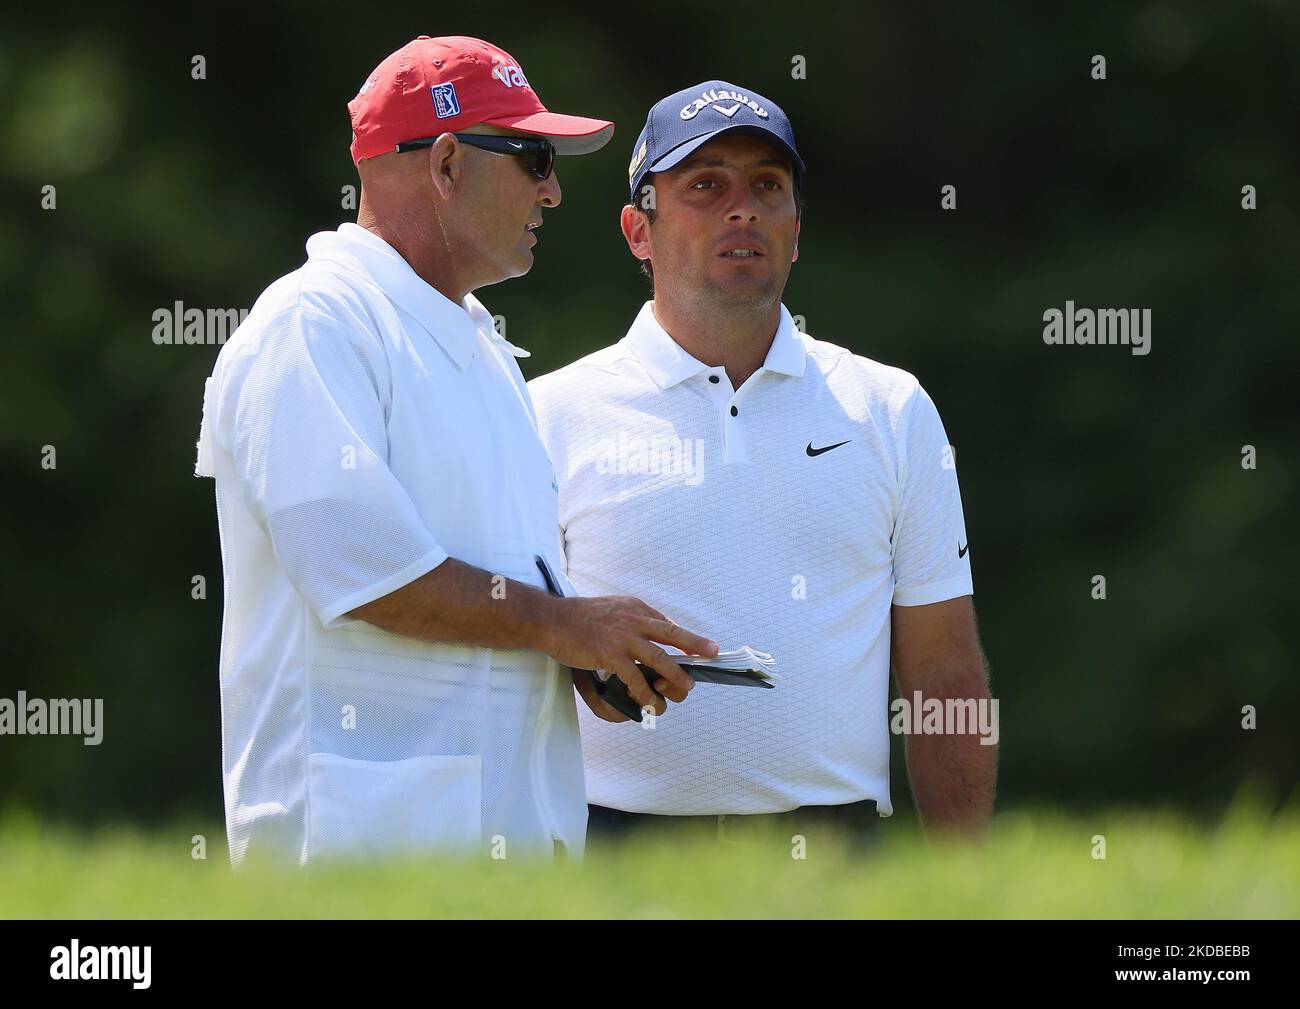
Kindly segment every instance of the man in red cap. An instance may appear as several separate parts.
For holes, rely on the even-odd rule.
[[[600,149],[614,133],[612,122],[547,112],[516,61],[501,49],[480,40],[464,37],[432,38],[421,36],[381,62],[349,105],[353,135],[351,151],[363,184],[357,224],[390,243],[425,281],[457,304],[471,290],[528,272],[544,208],[558,207],[562,194],[553,170],[556,154],[586,154]]]
[[[353,136],[351,151],[363,184],[357,224],[391,243],[422,277],[455,303],[476,288],[526,273],[531,266],[543,209],[558,206],[562,195],[554,173],[555,155],[596,152],[613,136],[612,122],[547,112],[516,61],[501,49],[480,40],[465,37],[431,38],[423,35],[382,61],[349,105]]]
[[[612,715],[581,670],[603,669],[622,679],[637,702],[664,711],[662,696],[681,701],[693,682],[656,642],[711,655],[717,648],[634,598],[557,598],[543,589],[548,574],[565,596],[554,476],[515,357],[526,354],[497,335],[491,316],[471,291],[529,271],[543,210],[560,204],[555,155],[594,152],[611,137],[612,123],[548,112],[513,57],[480,39],[420,37],[383,61],[350,104],[353,155],[363,184],[357,222],[309,238],[307,264],[268,287],[221,354],[207,383],[196,473],[215,477],[226,587],[221,664],[223,759],[227,829],[234,865],[255,849],[287,854],[301,863],[335,855],[464,851],[503,856],[583,851],[586,809],[573,683],[601,717]],[[654,670],[654,692],[636,663]]]

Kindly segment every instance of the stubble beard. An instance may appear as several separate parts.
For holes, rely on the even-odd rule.
[[[687,293],[687,301],[692,314],[705,318],[735,318],[739,315],[750,315],[756,318],[764,318],[780,300],[783,288],[776,277],[769,277],[761,281],[734,282],[728,283],[711,278],[705,271],[700,271],[691,277],[692,282]]]

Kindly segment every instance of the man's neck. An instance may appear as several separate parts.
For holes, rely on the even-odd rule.
[[[654,317],[677,344],[698,360],[712,367],[720,366],[725,369],[734,389],[739,389],[765,362],[780,323],[780,302],[770,310],[752,311],[725,309],[703,311],[676,302],[657,291],[653,304]]]
[[[363,206],[358,213],[357,224],[383,240],[397,252],[420,278],[457,306],[463,306],[465,297],[470,291],[455,274],[449,251],[441,249],[431,240],[419,240],[420,231],[408,232],[397,219],[379,220]]]

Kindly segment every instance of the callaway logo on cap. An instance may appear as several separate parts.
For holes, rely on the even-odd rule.
[[[714,80],[683,90],[660,100],[650,111],[645,126],[635,144],[628,172],[631,196],[634,202],[645,173],[669,170],[711,139],[728,132],[741,132],[758,134],[784,150],[790,158],[796,179],[801,180],[805,166],[796,149],[792,128],[786,115],[778,106],[762,96],[727,82]]]
[[[597,150],[610,140],[615,126],[609,121],[551,113],[543,106],[517,61],[503,50],[480,39],[458,36],[435,38],[421,35],[382,61],[348,105],[353,135],[351,150],[354,162],[394,151],[397,143],[461,131],[483,123],[548,138],[559,154],[586,154]]]

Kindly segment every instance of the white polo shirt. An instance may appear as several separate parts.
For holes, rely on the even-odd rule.
[[[891,605],[923,605],[972,593],[970,558],[952,452],[934,404],[912,375],[799,333],[785,308],[765,365],[735,390],[722,367],[708,367],[684,351],[659,325],[648,302],[622,341],[530,383],[541,430],[560,480],[560,517],[570,581],[584,594],[632,594],[727,648],[748,644],[775,654],[780,679],[774,691],[699,683],[688,699],[645,729],[633,723],[606,723],[579,708],[589,802],[628,811],[678,815],[759,813],[875,799],[882,815],[890,814],[888,692]]]
[[[225,585],[220,671],[225,808],[232,862],[257,849],[285,854],[303,863],[323,856],[464,850],[552,856],[556,840],[580,857],[587,817],[572,680],[541,652],[422,643],[343,615],[418,578],[450,557],[541,588],[535,553],[561,563],[554,477],[512,347],[495,334],[492,317],[472,295],[459,307],[422,280],[387,242],[352,223],[309,238],[305,266],[270,285],[220,354],[206,388],[196,474],[215,477]]]

